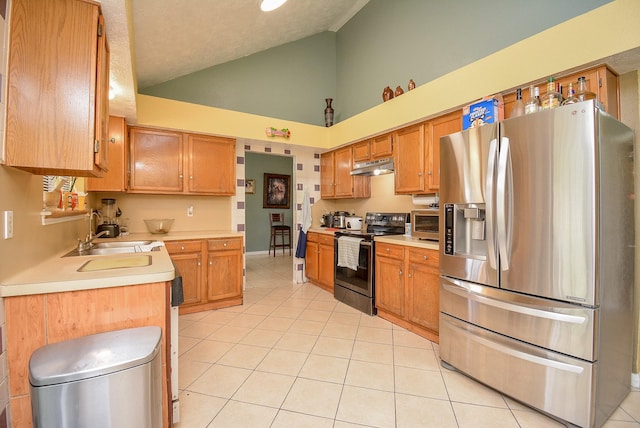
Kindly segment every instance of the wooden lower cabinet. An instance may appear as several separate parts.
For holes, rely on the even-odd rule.
[[[376,305],[379,316],[437,343],[439,328],[438,322],[439,316],[439,252],[435,250],[377,242],[375,266],[376,278]]]
[[[334,248],[334,236],[332,235],[314,232],[309,232],[307,237],[306,262],[306,276],[311,282],[332,293],[334,288],[334,273],[335,269]]]
[[[242,286],[243,282],[243,243],[241,237],[205,239],[174,241],[166,241],[165,245],[172,260],[181,273],[185,300],[179,309],[180,314],[185,314],[226,307],[241,305],[243,300]]]
[[[29,365],[29,358],[35,350],[45,345],[88,335],[121,329],[148,326],[158,326],[162,328],[163,426],[167,428],[171,425],[169,408],[170,398],[170,372],[168,352],[170,328],[169,302],[170,298],[170,283],[161,282],[128,286],[10,297],[4,298],[6,326],[3,332],[6,333],[7,364],[9,375],[9,398],[11,405],[11,421],[13,427],[32,427],[32,415],[30,402]]]

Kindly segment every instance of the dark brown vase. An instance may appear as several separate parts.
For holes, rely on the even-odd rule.
[[[333,109],[331,104],[332,102],[332,98],[326,98],[325,100],[326,104],[325,113],[325,127],[329,127],[333,125],[334,115],[334,109]]]
[[[382,94],[384,103],[385,102],[388,101],[394,97],[392,89],[388,86],[383,90],[383,94]]]
[[[408,91],[410,91],[414,89],[415,89],[416,85],[414,81],[411,78],[408,85]]]
[[[397,86],[396,90],[395,91],[395,96],[397,97],[403,94],[404,92],[404,91],[401,86]]]

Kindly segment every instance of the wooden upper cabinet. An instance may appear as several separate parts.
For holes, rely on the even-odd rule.
[[[186,159],[188,163],[188,193],[195,193],[225,195],[235,195],[235,186],[236,174],[235,169],[236,163],[229,159],[235,159],[235,140],[221,137],[189,134],[187,138],[187,154]]]
[[[7,84],[7,112],[5,148],[3,159],[4,164],[42,175],[101,176],[106,164],[107,154],[100,151],[106,149],[108,112],[108,84],[109,56],[106,32],[99,4],[76,0],[12,0],[11,7]]]
[[[393,141],[392,134],[386,134],[376,137],[371,140],[371,159],[378,159],[393,156]]]
[[[134,193],[181,194],[193,194],[227,196],[235,194],[236,183],[235,140],[227,138],[205,135],[185,133],[177,131],[134,127],[129,127],[129,180],[128,191]]]
[[[562,87],[563,91],[563,97],[566,97],[569,84],[571,82],[577,91],[577,82],[578,78],[584,76],[590,91],[596,94],[598,99],[603,105],[606,111],[611,115],[619,119],[620,115],[619,106],[619,87],[618,76],[610,69],[605,65],[585,70],[567,76],[555,78]],[[515,101],[516,96],[515,91],[504,95],[505,118],[509,118]],[[538,86],[542,97],[547,91],[546,81],[542,80],[533,83],[534,86]],[[521,86],[523,102],[527,102],[529,98],[529,85]]]
[[[418,124],[396,131],[393,137],[396,143],[394,148],[395,164],[395,190],[396,194],[411,194],[424,192],[425,188],[424,171],[425,173],[425,137],[424,139],[425,128],[425,124]]]
[[[321,198],[333,198],[335,194],[334,161],[334,152],[321,153],[320,158],[321,192]]]
[[[108,162],[109,168],[102,178],[87,178],[87,191],[110,191],[121,192],[125,191],[125,180],[126,174],[125,167],[126,163],[125,156],[125,141],[126,129],[125,118],[112,116],[109,119],[109,141]]]
[[[351,146],[335,150],[334,161],[335,189],[335,197],[349,197],[353,196],[354,190],[354,182],[353,178],[359,178],[357,177],[352,177],[350,173],[352,169],[352,157]]]
[[[440,181],[440,138],[442,137],[462,130],[462,112],[458,110],[434,119],[426,123],[425,138],[427,142],[426,153],[426,169],[427,171],[426,176],[425,191],[428,193],[438,192]]]
[[[351,176],[353,161],[352,150],[352,146],[348,146],[330,152],[322,153],[320,159],[321,185],[321,198],[327,199],[348,198],[366,198],[370,197],[370,177],[364,176]]]
[[[129,161],[130,175],[128,191],[140,193],[183,193],[183,133],[177,132],[130,127],[129,132]]]
[[[369,140],[368,140],[352,144],[353,152],[353,163],[363,162],[367,161],[371,159],[370,142]]]

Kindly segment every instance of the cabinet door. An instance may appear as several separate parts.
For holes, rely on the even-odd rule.
[[[182,278],[184,297],[184,305],[203,303],[203,268],[202,263],[203,255],[202,242],[198,240],[193,241],[180,241],[166,242],[165,245],[172,260],[180,272]]]
[[[228,251],[208,251],[207,279],[207,297],[210,302],[224,299],[242,296],[242,255],[241,251],[232,250]]]
[[[404,264],[403,260],[394,259],[386,257],[377,257],[375,263],[375,271],[376,281],[375,300],[377,308],[390,312],[400,317],[404,317],[405,284],[404,275]]]
[[[183,134],[178,132],[156,130],[131,127],[129,131],[130,175],[129,192],[179,193],[183,192]]]
[[[335,260],[334,257],[334,245],[326,245],[319,245],[318,268],[318,282],[328,290],[333,291],[334,283]]]
[[[373,138],[371,141],[371,158],[374,159],[389,157],[393,155],[392,134],[386,134]]]
[[[396,143],[394,148],[395,152],[395,192],[398,194],[407,194],[420,193],[425,190],[425,178],[424,180],[425,161],[424,124],[420,124],[397,131],[394,136]]]
[[[234,195],[236,187],[235,166],[235,140],[219,137],[189,134],[187,138],[188,184],[188,193],[223,195]]]
[[[96,95],[107,96],[97,91],[98,37],[99,5],[82,1],[51,0],[47,1],[14,0],[9,2],[11,9],[9,24],[5,143],[4,148],[4,164],[42,175],[102,176],[102,171],[95,163],[94,142],[96,134],[96,108],[103,100],[96,99]]]
[[[110,126],[109,113],[109,80],[110,52],[107,40],[106,27],[104,21],[104,17],[100,14],[98,24],[97,68],[96,78],[95,113],[95,140],[98,144],[94,159],[95,164],[103,171],[108,171],[109,167],[109,153],[110,149],[109,140],[109,130]]]
[[[370,146],[369,140],[353,144],[353,162],[355,163],[360,162],[367,161],[371,159]]]
[[[353,181],[350,173],[352,169],[352,156],[351,147],[349,146],[335,151],[334,160],[335,193],[334,194],[335,197],[349,197],[353,195]]]
[[[439,191],[440,177],[440,137],[462,130],[462,111],[454,111],[454,112],[444,115],[427,123],[427,129],[425,133],[425,137],[428,141],[427,148],[427,176],[426,191],[436,192]]]
[[[310,233],[307,241],[307,245],[305,259],[306,277],[313,281],[318,281],[319,277],[319,246],[317,240],[314,242],[309,240],[312,238],[312,234]]]
[[[329,152],[320,154],[320,162],[321,184],[321,198],[331,198],[335,196],[334,162],[334,152]]]
[[[109,119],[109,145],[108,162],[109,168],[102,178],[87,178],[87,190],[92,191],[117,191],[115,192],[125,191],[125,118],[112,116]]]
[[[439,331],[439,280],[438,253],[434,251],[422,250],[418,251],[410,250],[410,253],[407,270],[407,312],[408,320],[426,328],[436,333]]]

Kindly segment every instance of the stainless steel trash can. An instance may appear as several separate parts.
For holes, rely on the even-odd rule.
[[[29,370],[33,423],[36,428],[52,427],[65,428],[156,428],[162,426],[162,392],[161,329],[157,327],[142,327],[114,331],[92,335],[44,346],[33,353],[29,363]]]

